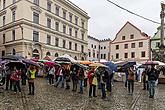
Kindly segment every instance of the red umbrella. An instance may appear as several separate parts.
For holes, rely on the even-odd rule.
[[[51,61],[47,61],[45,62],[42,63],[49,66],[55,66],[57,64],[55,62]]]
[[[143,64],[145,65],[159,65],[158,62],[150,61],[148,61]]]

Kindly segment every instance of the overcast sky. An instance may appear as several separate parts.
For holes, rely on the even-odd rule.
[[[89,29],[88,35],[95,37],[99,39],[106,38],[111,38],[112,40],[114,39],[117,32],[121,29],[124,24],[128,21],[135,25],[137,27],[143,32],[147,33],[148,35],[153,36],[154,34],[157,30],[157,28],[159,25],[145,20],[141,18],[135,16],[113,5],[106,0],[69,0],[71,1],[82,9],[87,12],[90,17],[88,31]],[[111,0],[111,1],[116,3],[123,7],[127,8],[129,10],[146,17],[155,21],[160,22],[160,10],[161,12],[160,2],[164,0]]]

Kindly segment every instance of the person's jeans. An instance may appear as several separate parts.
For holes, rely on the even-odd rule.
[[[128,90],[130,94],[130,89],[132,89],[132,94],[134,90],[134,80],[128,80]]]
[[[83,93],[84,80],[83,82],[83,80],[79,80],[80,89],[80,93],[84,94]]]
[[[93,90],[93,97],[96,97],[96,85],[90,85],[89,88],[89,96],[90,98]]]
[[[29,94],[34,94],[34,82],[28,82],[29,86]]]
[[[150,80],[149,82],[148,80],[149,86],[149,95],[153,97],[155,93],[155,80]]]
[[[54,83],[54,75],[50,74],[49,75],[49,83],[50,85]]]
[[[20,81],[14,81],[14,92],[17,92],[17,88],[19,92],[21,92],[20,83]]]
[[[105,84],[103,83],[101,83],[102,96],[103,99],[106,98]]]

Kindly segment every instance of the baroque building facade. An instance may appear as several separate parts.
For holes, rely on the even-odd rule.
[[[14,55],[18,55],[29,58],[36,57],[41,59],[48,55],[52,59],[59,56],[67,53],[77,60],[83,60],[87,59],[88,43],[88,19],[90,18],[87,13],[74,4],[68,0],[0,0],[0,48],[1,56],[12,54]]]
[[[111,46],[111,60],[116,61],[139,61],[139,62],[143,61],[150,60],[150,36],[149,36],[143,32],[135,26],[129,22],[127,22],[120,30],[116,35],[115,39],[112,41]]]

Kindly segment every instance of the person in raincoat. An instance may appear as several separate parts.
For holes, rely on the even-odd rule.
[[[34,83],[35,75],[37,70],[36,70],[34,66],[30,66],[27,73],[28,82],[29,88],[29,94],[27,95],[34,95],[35,88]]]
[[[89,96],[91,99],[92,95],[92,90],[93,92],[93,97],[97,97],[96,94],[96,85],[98,84],[96,76],[94,69],[95,68],[91,69],[88,73],[87,78],[88,76],[89,88]]]
[[[15,94],[17,92],[17,88],[20,93],[21,91],[20,83],[21,77],[21,71],[19,70],[15,67],[14,66],[14,71],[12,71],[10,78],[10,80],[12,80],[14,84],[14,90]]]
[[[131,88],[132,90],[132,94],[134,90],[134,80],[135,72],[133,68],[133,66],[132,66],[128,68],[128,92],[130,93]]]

